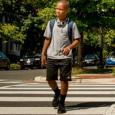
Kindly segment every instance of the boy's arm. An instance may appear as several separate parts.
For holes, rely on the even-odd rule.
[[[63,49],[63,51],[64,55],[68,55],[71,49],[76,48],[80,42],[80,39],[75,39],[72,43]]]
[[[41,57],[41,64],[44,65],[46,64],[46,60],[47,50],[49,46],[50,42],[50,39],[49,38],[45,38],[44,43],[42,50]]]
[[[68,46],[66,46],[70,49],[76,48],[80,42],[80,39],[76,39]]]

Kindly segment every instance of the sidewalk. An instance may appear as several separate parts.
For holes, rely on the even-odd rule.
[[[80,74],[76,76],[72,76],[73,80],[78,81],[78,79],[80,83],[95,83],[99,84],[97,83],[102,84],[115,84],[115,76],[114,76],[110,73],[106,73],[108,74]]]

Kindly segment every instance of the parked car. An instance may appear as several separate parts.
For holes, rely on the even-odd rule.
[[[34,54],[30,53],[26,53],[20,60],[21,69],[25,69],[27,67],[31,68],[31,69],[35,67],[40,68],[41,68],[41,54],[39,53]]]
[[[105,66],[106,68],[109,67],[115,66],[115,56],[108,56],[105,61]]]
[[[8,70],[9,68],[10,70],[10,62],[9,58],[5,55],[6,54],[0,51],[0,68]]]
[[[83,64],[84,66],[91,65],[98,65],[99,63],[99,57],[95,54],[88,54],[84,57]]]

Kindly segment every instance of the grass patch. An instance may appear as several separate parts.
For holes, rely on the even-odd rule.
[[[87,69],[75,67],[73,67],[72,72],[73,75],[80,74],[103,74],[110,73],[114,73],[115,76],[115,68],[114,70],[110,68],[111,69]]]

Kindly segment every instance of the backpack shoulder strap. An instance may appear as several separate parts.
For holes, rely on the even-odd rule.
[[[53,28],[55,23],[55,19],[51,19],[50,22],[50,28],[51,36],[52,38]]]
[[[68,35],[71,42],[72,42],[72,30],[73,24],[74,22],[70,20],[68,22]],[[52,38],[53,29],[55,22],[56,19],[51,19],[50,22],[50,26],[51,36]]]
[[[73,24],[74,22],[70,20],[68,22],[68,35],[71,42],[72,42],[72,32]]]

